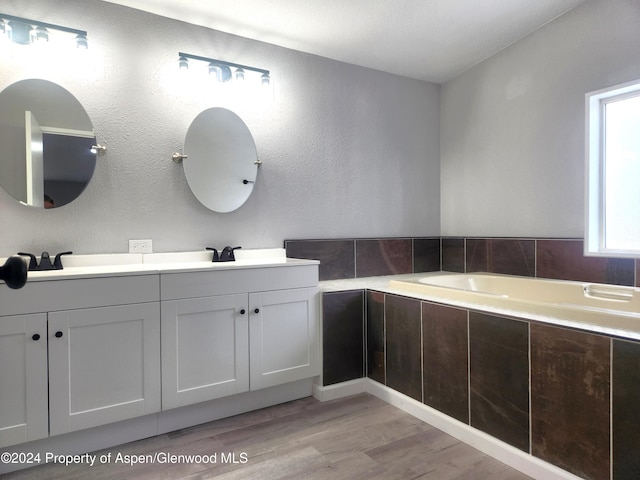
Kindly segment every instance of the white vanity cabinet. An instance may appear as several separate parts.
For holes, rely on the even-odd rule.
[[[300,288],[287,290],[266,291],[249,294],[250,368],[250,385],[252,391],[319,375],[319,340],[317,316],[317,288]]]
[[[0,317],[0,447],[21,443],[46,437],[48,436],[47,388],[47,316],[42,314],[18,315]]]
[[[161,280],[162,391],[162,406],[163,410],[313,377],[319,374],[319,343],[317,303],[318,265],[301,264],[297,265],[278,265],[200,272],[162,273]]]
[[[49,335],[49,351],[50,435],[56,435],[156,412],[160,410],[160,319],[159,302],[54,312],[48,313]]]
[[[0,447],[131,418],[160,410],[160,319],[158,275],[42,281],[32,281],[19,290],[0,289],[0,408]]]
[[[219,265],[201,261],[199,256],[178,254],[179,262],[162,262],[164,255],[136,265],[126,263],[102,267],[77,265],[58,272],[33,272],[24,287],[15,291],[0,285],[0,451],[85,452],[87,448],[99,449],[310,395],[314,377],[320,374],[318,302],[318,261],[263,257]],[[13,467],[0,464],[0,475]]]
[[[163,410],[200,402],[247,391],[249,390],[249,363],[247,296],[243,295],[224,295],[168,301],[162,301],[162,396]]]

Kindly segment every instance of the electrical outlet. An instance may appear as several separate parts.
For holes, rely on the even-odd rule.
[[[141,240],[129,240],[129,253],[152,253],[152,239],[143,239]]]

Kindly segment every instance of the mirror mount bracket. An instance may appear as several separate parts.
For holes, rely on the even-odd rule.
[[[178,152],[177,152],[172,155],[172,160],[177,163],[181,163],[184,159],[188,158],[188,155],[185,155]]]
[[[94,145],[91,147],[91,151],[93,154],[101,156],[105,154],[107,150],[107,146],[99,144]]]

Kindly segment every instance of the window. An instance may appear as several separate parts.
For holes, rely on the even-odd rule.
[[[587,120],[586,131],[587,139],[585,249],[585,255],[640,257],[640,82],[634,82],[587,94],[586,99]]]

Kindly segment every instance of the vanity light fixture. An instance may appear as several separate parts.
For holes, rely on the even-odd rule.
[[[245,70],[256,72],[261,74],[261,83],[267,86],[270,82],[270,72],[267,70],[220,60],[179,52],[178,66],[182,70],[189,70],[189,60],[194,60],[208,63],[208,70],[210,75],[215,75],[217,80],[221,82],[227,82],[234,77],[236,81],[241,81],[245,79]],[[232,73],[232,68],[235,71]]]
[[[49,37],[50,31],[57,31],[75,35],[76,47],[85,49],[88,48],[87,32],[85,31],[28,19],[0,13],[0,36],[19,44],[45,43],[49,41]]]

